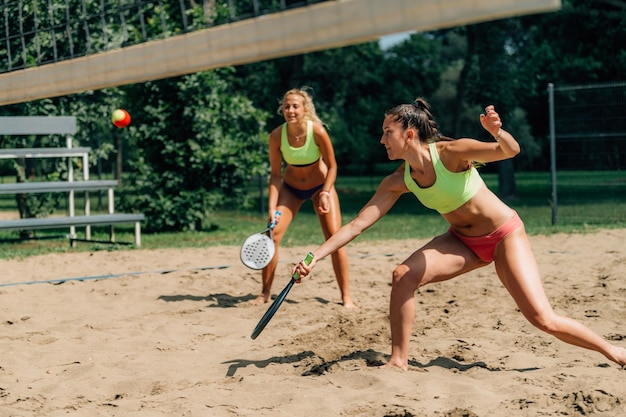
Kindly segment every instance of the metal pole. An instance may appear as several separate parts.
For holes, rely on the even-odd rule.
[[[69,193],[69,203],[68,201],[69,214],[70,218],[75,216],[75,199],[74,190],[70,190]],[[74,172],[73,167],[72,158],[68,156],[67,160],[68,166],[68,182],[73,182],[74,180],[73,176]],[[68,149],[72,149],[73,143],[72,145],[73,140],[71,135],[66,136],[66,145]],[[76,230],[75,226],[70,226],[70,236],[74,239],[76,236]]]
[[[265,204],[264,190],[267,184],[265,183],[263,174],[258,176],[259,185],[260,205],[260,213],[262,216],[266,213]]]
[[[550,137],[550,148],[551,156],[550,160],[551,170],[552,196],[552,225],[557,225],[557,211],[558,207],[557,192],[557,175],[556,160],[555,127],[554,102],[554,85],[550,83],[548,84],[549,102],[549,115]]]
[[[264,191],[265,187],[269,187],[268,186],[265,175],[259,174],[258,180],[259,190],[260,213],[262,217],[266,213],[265,202]],[[258,123],[258,133],[260,138],[262,139],[263,131],[261,123]],[[260,153],[263,154],[262,145],[261,146]],[[260,143],[262,144],[263,142],[261,139]]]

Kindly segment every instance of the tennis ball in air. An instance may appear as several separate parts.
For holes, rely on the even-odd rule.
[[[131,118],[129,114],[126,110],[121,109],[117,109],[113,111],[111,119],[113,124],[117,127],[119,128],[123,128],[129,125],[131,121]]]

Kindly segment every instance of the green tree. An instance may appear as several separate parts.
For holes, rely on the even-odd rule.
[[[392,105],[435,91],[439,83],[439,74],[441,70],[439,55],[440,45],[423,35],[415,35],[410,44],[397,46],[386,51],[381,50],[378,42],[372,42],[289,57],[237,67],[234,82],[238,91],[248,96],[259,106],[270,112],[269,126],[276,126],[284,121],[281,114],[276,113],[281,95],[291,87],[311,86],[318,112],[328,128],[340,167],[340,174],[372,172],[374,163],[386,160],[377,143],[380,136],[380,126],[384,111]]]
[[[133,208],[145,213],[148,218],[147,229],[152,230],[201,230],[211,211],[229,201],[244,207],[251,204],[245,188],[254,176],[268,174],[267,146],[263,135],[267,114],[255,108],[247,97],[232,92],[223,74],[230,69],[222,69],[128,87],[127,94],[134,97],[131,108],[137,125],[128,131],[132,142],[137,148],[137,159],[131,162],[132,172],[128,186],[134,190]]]
[[[392,105],[422,96],[432,103],[444,135],[480,137],[483,133],[476,118],[486,104],[494,103],[503,115],[505,127],[514,132],[522,145],[522,155],[509,163],[520,169],[545,169],[548,158],[535,158],[547,152],[547,84],[603,82],[621,80],[626,56],[623,44],[626,15],[618,2],[603,0],[564,0],[562,9],[557,12],[514,18],[440,31],[412,35],[408,40],[385,50],[373,42],[170,79],[6,107],[1,110],[3,115],[76,115],[80,121],[76,141],[82,146],[90,146],[105,172],[123,164],[133,178],[124,177],[123,190],[136,186],[137,199],[123,202],[147,213],[152,230],[197,229],[210,210],[224,204],[245,204],[245,184],[252,175],[267,173],[266,141],[268,130],[284,120],[276,111],[281,96],[288,88],[311,85],[319,114],[328,125],[342,173],[370,172],[376,162],[387,162],[378,145],[382,113]],[[47,16],[51,25],[67,26],[72,41],[41,32],[37,41],[22,43],[20,37],[12,37],[0,49],[0,58],[11,48],[10,68],[43,64],[57,57],[65,59],[155,39],[280,9],[282,2],[272,0],[251,4],[243,0],[194,2],[180,22],[180,2],[173,0],[127,8],[98,19],[81,19],[102,7],[98,0],[69,0],[63,4],[54,4]],[[7,2],[5,15],[22,17],[7,20],[7,30],[14,34],[21,24],[31,25],[51,3],[41,0],[30,2]],[[110,113],[115,107],[125,107],[134,118],[130,127],[119,131],[110,124]],[[57,138],[22,138],[23,144],[4,139],[3,146],[51,146]],[[503,170],[504,194],[514,196],[513,168],[492,164]],[[80,19],[66,20],[65,10],[82,10]],[[121,138],[122,150],[113,147],[113,138]],[[63,176],[63,167],[57,167],[52,175]]]
[[[623,2],[596,0],[563,0],[561,9],[553,13],[522,17],[514,19],[518,25],[515,46],[517,58],[518,71],[523,89],[518,100],[527,112],[533,135],[542,141],[543,155],[549,155],[549,143],[548,139],[549,127],[547,89],[549,82],[558,86],[595,83],[606,83],[624,80],[624,69],[626,65],[626,49],[623,42],[626,37],[626,15]],[[549,158],[536,159],[533,169],[549,169]]]

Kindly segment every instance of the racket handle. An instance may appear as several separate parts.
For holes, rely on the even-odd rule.
[[[307,264],[307,266],[311,263],[314,258],[314,254],[312,252],[308,252],[303,261],[306,266]],[[299,275],[296,271],[293,276],[292,278],[296,281],[299,281],[300,279]]]
[[[277,220],[282,214],[282,212],[278,210],[276,210],[274,216],[274,220],[267,226],[270,228],[272,228],[276,226]]]

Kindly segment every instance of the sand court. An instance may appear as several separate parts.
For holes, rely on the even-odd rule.
[[[510,417],[536,415],[583,415],[622,416],[626,414],[626,372],[596,353],[568,345],[535,329],[525,321],[489,266],[451,281],[424,287],[418,293],[408,372],[378,369],[390,352],[388,305],[392,269],[426,240],[387,241],[376,244],[357,241],[349,245],[352,293],[360,308],[348,311],[341,306],[330,260],[321,261],[310,280],[295,286],[268,326],[255,341],[249,335],[267,307],[249,305],[260,289],[260,272],[247,269],[239,260],[238,247],[213,247],[204,249],[146,250],[53,254],[20,260],[0,261],[0,416],[217,416],[473,416]],[[626,229],[615,229],[579,235],[530,236],[548,295],[556,312],[578,319],[615,344],[626,346]],[[276,295],[288,281],[290,266],[312,247],[283,248],[274,288]]]

